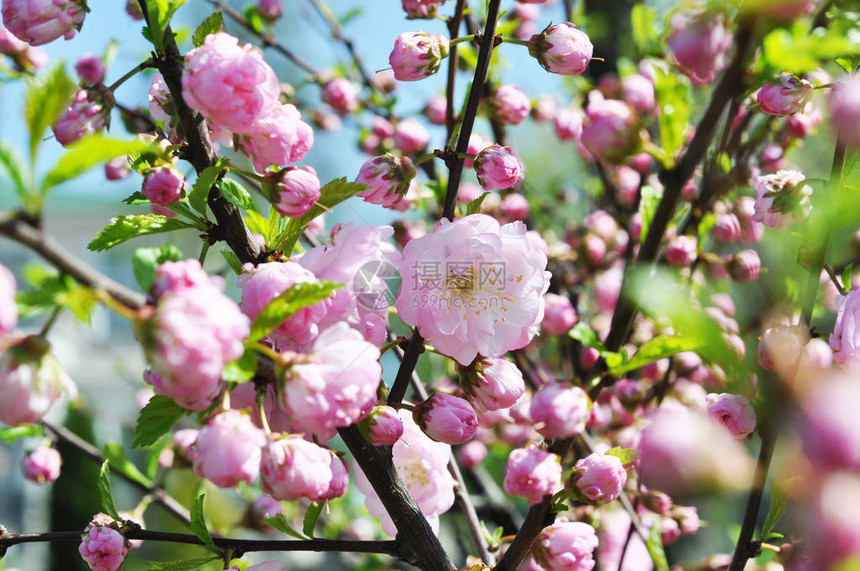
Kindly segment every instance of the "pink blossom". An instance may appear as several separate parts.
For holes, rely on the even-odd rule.
[[[439,5],[443,4],[446,0],[402,0],[402,6],[409,19],[427,19],[432,18],[437,14]]]
[[[380,354],[378,348],[364,340],[363,335],[342,322],[323,331],[316,340],[310,353],[298,359],[298,363],[288,368],[282,394],[288,415],[306,430],[323,438],[330,438],[336,428],[349,425],[360,420],[370,412],[375,401],[375,395],[381,379],[381,367],[378,362]]]
[[[107,180],[121,180],[127,178],[131,173],[128,162],[127,156],[123,155],[124,156],[117,157],[109,161],[105,165],[105,176]]]
[[[563,107],[558,110],[553,119],[553,124],[555,133],[558,138],[563,141],[572,140],[579,140],[581,135],[585,115],[582,110],[570,107]]]
[[[422,124],[414,119],[404,119],[397,123],[393,136],[395,146],[402,154],[415,154],[425,149],[429,141],[429,134]]]
[[[76,72],[83,83],[91,85],[100,83],[104,80],[105,74],[104,62],[101,58],[90,53],[86,53],[78,59],[75,65]]]
[[[653,110],[656,104],[654,85],[650,78],[638,74],[633,74],[624,77],[621,82],[624,101],[640,112],[647,112]]]
[[[848,146],[853,147],[860,146],[860,77],[852,74],[841,78],[831,92],[829,102],[831,124],[836,133],[839,140]]]
[[[803,416],[799,427],[805,453],[815,465],[821,469],[860,469],[860,432],[856,427],[857,408],[860,404],[860,386],[853,377],[830,374],[822,379],[818,379],[810,392],[803,399],[801,407]]]
[[[758,155],[758,161],[762,171],[767,172],[774,172],[783,169],[786,163],[785,156],[785,150],[781,145],[773,143],[769,143],[764,145]]]
[[[741,227],[740,222],[735,214],[731,213],[721,213],[716,215],[714,225],[711,230],[711,234],[716,241],[723,243],[731,243],[737,241],[741,236]]]
[[[518,125],[528,116],[531,110],[531,103],[527,95],[518,87],[512,84],[505,84],[498,87],[493,94],[491,102],[493,115],[502,125]]]
[[[144,180],[142,192],[145,197],[155,204],[166,206],[173,203],[179,199],[185,187],[185,179],[184,175],[172,166],[166,165],[152,169],[146,176]]]
[[[523,347],[533,338],[543,317],[543,296],[548,286],[549,274],[545,271],[546,256],[532,247],[526,235],[526,226],[519,221],[502,226],[488,215],[474,214],[450,222],[444,218],[433,232],[409,242],[404,249],[400,272],[403,280],[395,302],[402,321],[414,326],[441,352],[454,358],[463,366],[470,364],[479,353],[486,357],[497,357],[512,349]],[[438,273],[428,272],[423,268],[439,268]]]
[[[578,321],[578,316],[571,302],[567,297],[552,293],[548,293],[544,295],[545,309],[544,318],[541,324],[541,331],[551,336],[563,335],[569,331]]]
[[[275,20],[281,16],[282,12],[281,0],[257,0],[257,10],[262,17],[270,21]]]
[[[481,134],[473,131],[470,137],[467,149],[467,155],[478,155],[483,150],[493,145],[493,141]],[[467,156],[464,162],[464,166],[467,168],[474,168],[474,160]]]
[[[389,63],[393,69],[395,78],[401,81],[417,81],[433,75],[440,69],[442,60],[448,55],[449,47],[448,40],[440,35],[422,32],[406,32],[398,36],[395,42],[394,47],[389,57]]]
[[[110,109],[96,93],[81,89],[74,96],[71,103],[52,126],[55,137],[60,144],[66,147],[86,136],[100,131],[107,126]]]
[[[540,503],[546,495],[551,495],[561,490],[562,486],[561,476],[562,472],[561,460],[558,455],[543,450],[533,443],[529,443],[526,447],[513,450],[509,456],[503,486],[506,493],[526,498],[531,506]]]
[[[510,222],[527,219],[529,214],[529,204],[525,197],[521,194],[516,192],[512,192],[504,196],[500,205],[500,218],[505,222]]]
[[[821,112],[817,107],[807,106],[807,108],[798,112],[788,117],[785,123],[785,129],[788,136],[798,138],[804,138],[810,134],[821,122],[823,118]]]
[[[532,4],[518,2],[514,6],[513,18],[519,21],[519,24],[514,32],[514,36],[518,39],[523,40],[528,40],[535,32],[537,28],[536,22],[540,17],[540,8]]]
[[[782,73],[777,75],[770,81],[764,84],[757,94],[757,102],[763,113],[778,117],[783,117],[794,114],[800,111],[810,102],[813,92],[813,87],[808,81],[787,73]]]
[[[72,399],[77,398],[77,388],[50,351],[46,340],[36,337],[27,337],[0,355],[0,422],[13,426],[18,424],[39,422],[57,400],[65,394]]]
[[[574,470],[578,474],[573,481],[576,487],[589,501],[600,504],[608,503],[618,498],[627,482],[627,472],[619,458],[611,455],[593,453],[577,462]]]
[[[241,482],[254,483],[260,471],[261,449],[266,443],[264,432],[252,424],[251,417],[234,410],[228,410],[213,417],[206,426],[201,429],[194,446],[193,459],[193,469],[196,474],[211,481],[219,487],[228,488],[234,487]]]
[[[349,465],[341,456],[329,450],[330,458],[330,467],[332,474],[332,478],[329,486],[320,498],[320,501],[329,501],[341,497],[346,493],[349,483]]]
[[[525,383],[521,372],[514,364],[502,357],[495,358],[483,358],[476,361],[470,368],[461,370],[463,391],[478,412],[494,411],[511,407],[520,399],[525,391]]]
[[[475,439],[458,448],[457,453],[457,458],[460,466],[466,469],[471,469],[476,467],[481,464],[488,454],[487,446],[479,439]]]
[[[726,66],[728,54],[732,48],[733,37],[725,25],[723,15],[712,14],[701,11],[686,11],[674,14],[671,19],[672,32],[666,40],[674,58],[683,73],[689,77],[694,85],[701,86],[712,82],[716,74]]]
[[[617,265],[613,266],[595,276],[595,295],[600,311],[607,313],[613,312],[618,300],[620,293],[623,275],[623,269]]]
[[[102,526],[90,527],[84,537],[78,550],[81,556],[89,565],[92,571],[115,571],[119,569],[127,556],[130,543],[120,532],[110,527]]]
[[[549,27],[538,34],[531,37],[528,48],[531,56],[536,58],[542,67],[550,72],[563,75],[578,75],[584,72],[593,55],[593,46],[588,36],[569,21],[557,25]]]
[[[314,501],[319,501],[331,485],[333,476],[331,468],[332,453],[328,450],[299,437],[272,438],[263,448],[260,463],[261,485],[262,490],[276,499],[293,501],[303,497]]]
[[[375,157],[364,163],[360,170],[355,182],[370,185],[369,189],[363,191],[358,194],[367,202],[388,207],[400,200],[407,191],[410,183],[415,176],[416,172],[412,161],[406,156],[400,157],[387,153],[384,155]]]
[[[588,524],[581,522],[559,521],[543,529],[537,539],[532,551],[535,561],[543,567],[556,571],[591,571],[594,566],[593,553],[598,545],[598,540],[595,530]]]
[[[752,281],[758,278],[761,266],[760,258],[755,250],[747,249],[736,253],[731,259],[728,265],[728,269],[731,276],[735,281],[741,282]]]
[[[668,244],[666,250],[666,259],[669,264],[677,266],[685,266],[694,262],[697,256],[697,238],[684,235],[681,235],[671,240]]]
[[[16,328],[18,317],[18,312],[15,299],[16,291],[16,281],[13,273],[0,263],[0,339],[4,335],[12,332]]]
[[[860,554],[860,479],[856,472],[840,471],[824,475],[825,479],[815,491],[811,508],[803,511],[809,532],[808,543],[813,562],[807,569],[838,569],[842,567],[850,567]]]
[[[48,56],[44,50],[33,47],[22,41],[8,30],[0,25],[0,54],[9,56],[19,69],[28,73],[33,73],[41,69],[47,64]]]
[[[81,29],[86,12],[86,3],[79,0],[2,0],[2,17],[4,26],[17,37],[33,46],[43,45],[63,36],[66,41],[72,39],[77,31]]]
[[[359,427],[370,443],[376,446],[392,445],[398,441],[403,434],[404,430],[403,424],[395,408],[385,405],[380,405],[374,407],[370,414],[360,422]]]
[[[580,354],[579,361],[581,366],[585,369],[591,369],[598,361],[600,357],[600,354],[598,350],[590,347],[584,347]]]
[[[216,127],[238,134],[249,134],[260,130],[259,121],[270,115],[278,102],[280,94],[280,83],[271,67],[263,61],[262,55],[249,44],[240,47],[237,38],[222,32],[206,35],[203,45],[188,52],[185,57],[185,71],[182,75],[183,98],[190,107],[198,111]]]
[[[62,459],[59,453],[56,449],[43,445],[30,452],[22,461],[23,474],[26,479],[39,484],[54,483],[59,476]]]
[[[182,261],[166,261],[159,265],[154,272],[154,282],[152,288],[153,295],[158,298],[169,292],[173,292],[194,287],[215,286],[220,287],[220,281],[212,279],[203,269],[198,260],[194,259],[190,259]]]
[[[590,403],[587,393],[581,388],[553,382],[545,385],[535,393],[532,399],[530,410],[531,419],[540,434],[549,439],[570,437],[583,431],[590,412]]]
[[[446,121],[447,101],[446,97],[442,95],[434,95],[429,98],[424,108],[424,115],[432,124],[439,125],[444,125]]]
[[[358,109],[359,105],[357,97],[358,91],[356,87],[349,79],[343,78],[335,78],[324,85],[321,95],[322,100],[333,108],[339,113],[344,114],[348,114],[354,112]]]
[[[192,460],[195,452],[194,445],[201,431],[197,429],[180,429],[175,432],[172,438],[172,444],[175,451],[189,460]]]
[[[761,241],[764,231],[764,225],[752,219],[755,212],[755,199],[748,196],[739,198],[734,206],[734,212],[740,222],[741,228],[741,235],[740,240],[744,242],[757,243]]]
[[[756,177],[755,185],[757,196],[755,202],[755,212],[751,219],[774,229],[783,230],[792,224],[801,222],[808,217],[812,207],[810,200],[812,189],[809,185],[803,184],[806,179],[804,175],[798,171],[790,170],[780,170],[774,174]]]
[[[475,411],[467,400],[446,393],[435,392],[426,400],[416,406],[413,412],[413,416],[416,422],[427,435],[434,440],[452,445],[463,444],[474,438],[478,425]]]
[[[275,184],[272,199],[277,210],[283,215],[292,218],[297,218],[307,213],[321,196],[321,184],[315,170],[309,166],[288,167],[268,176]]]
[[[610,99],[599,102],[590,103],[586,110],[586,118],[582,129],[581,140],[584,147],[596,158],[613,164],[618,164],[623,162],[638,151],[641,143],[641,136],[638,129],[638,118],[633,108],[625,102]]]
[[[448,510],[454,503],[454,481],[447,468],[452,449],[449,445],[432,440],[421,431],[408,411],[400,410],[398,413],[403,423],[404,433],[401,439],[392,446],[393,462],[401,479],[434,530],[438,531],[439,523],[438,516]],[[367,507],[371,516],[379,518],[383,531],[393,536],[398,532],[386,510],[367,478],[361,470],[356,468],[355,473],[356,486],[367,498]]]
[[[220,393],[223,386],[221,375],[226,364],[240,357],[244,351],[243,341],[249,335],[250,323],[234,302],[221,293],[217,287],[204,286],[184,289],[167,293],[159,300],[152,318],[143,327],[144,349],[156,375],[152,384],[156,393],[170,397],[182,406],[191,410],[202,411],[209,407],[213,399]]]
[[[766,329],[760,339],[757,349],[757,356],[759,364],[765,369],[777,372],[785,376],[790,377],[796,373],[798,361],[809,338],[808,330],[801,326],[792,327],[782,326],[777,326]]]
[[[285,166],[290,165],[304,158],[315,142],[312,128],[301,119],[301,114],[293,104],[276,104],[267,115],[262,116],[240,140],[240,148],[252,161],[255,169],[261,173],[271,166]]]
[[[127,14],[135,20],[143,20],[144,18],[139,2],[136,0],[127,0],[126,7],[125,9]]]
[[[707,413],[729,431],[736,440],[743,440],[749,437],[756,427],[756,413],[745,396],[728,393],[712,393],[707,396]]]
[[[479,152],[474,160],[474,166],[479,182],[484,190],[491,190],[512,188],[524,180],[524,167],[521,161],[516,155],[511,148],[494,144]]]

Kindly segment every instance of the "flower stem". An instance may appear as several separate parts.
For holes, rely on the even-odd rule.
[[[39,337],[46,337],[51,328],[62,311],[64,307],[56,306],[49,317],[42,327],[39,333]]]
[[[517,45],[528,46],[529,44],[528,40],[521,40],[516,38],[510,37],[503,37],[502,39],[503,43],[508,43]]]
[[[470,42],[475,40],[475,34],[469,35],[452,39],[449,41],[449,45],[455,45],[466,42]]]
[[[149,58],[136,66],[108,87],[109,91],[113,92],[130,78],[143,70],[153,66],[153,62],[152,58]]]

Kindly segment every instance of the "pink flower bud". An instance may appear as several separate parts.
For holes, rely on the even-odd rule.
[[[528,116],[531,110],[531,103],[527,95],[519,88],[512,84],[506,84],[498,87],[494,93],[491,100],[492,112],[493,117],[503,125],[518,125]]]
[[[429,134],[423,125],[415,119],[405,119],[397,123],[394,133],[394,143],[396,148],[403,154],[415,154],[425,149],[429,141]]]
[[[581,140],[586,149],[596,158],[614,164],[619,164],[624,162],[632,155],[638,152],[641,144],[641,137],[638,127],[638,118],[633,108],[622,101],[608,99],[601,102],[593,102],[587,107],[585,122],[582,129]]]
[[[599,350],[589,347],[583,347],[580,353],[579,360],[580,364],[583,368],[587,370],[592,368],[596,364],[600,357]]]
[[[13,273],[0,263],[0,339],[4,335],[12,332],[16,328],[18,317],[18,312],[15,298],[16,292],[16,281]]]
[[[748,249],[749,250],[743,250],[735,254],[731,259],[728,265],[728,269],[732,279],[738,282],[742,282],[751,281],[757,279],[760,271],[761,265],[760,259],[756,251]]]
[[[461,446],[456,452],[458,461],[461,467],[468,470],[476,467],[482,463],[488,454],[488,450],[485,444],[478,439],[475,439]]]
[[[159,265],[154,272],[154,282],[152,288],[152,292],[155,297],[160,297],[169,292],[174,292],[193,287],[215,285],[220,287],[220,282],[212,280],[195,258],[182,261],[166,261]]]
[[[530,407],[530,416],[534,426],[541,435],[548,439],[567,438],[583,431],[590,412],[590,403],[587,393],[579,387],[569,386],[554,382],[546,385],[536,392],[532,399]]]
[[[293,104],[276,104],[268,115],[263,116],[246,131],[247,135],[240,139],[240,148],[252,161],[255,169],[259,172],[264,172],[269,166],[287,166],[301,160],[313,146],[314,136],[312,128],[301,119],[301,114]]]
[[[127,178],[131,173],[129,166],[127,157],[124,155],[113,159],[105,164],[105,176],[107,180],[121,180]]]
[[[464,392],[477,411],[481,412],[492,411],[509,408],[517,402],[525,391],[525,383],[521,372],[516,366],[503,357],[479,359],[471,368],[459,368],[462,375],[461,384]]]
[[[153,168],[144,180],[142,194],[153,203],[163,206],[171,204],[180,198],[185,187],[185,179],[184,175],[172,166],[167,165]]]
[[[605,504],[617,499],[627,481],[627,473],[620,459],[614,456],[593,453],[577,462],[575,466],[575,475],[572,480],[580,493],[590,501],[599,504]]]
[[[804,348],[798,363],[798,368],[799,374],[811,376],[815,376],[824,372],[831,367],[833,360],[833,352],[826,341],[820,338],[814,338],[809,341]]]
[[[445,96],[439,95],[434,95],[429,98],[423,110],[424,115],[432,124],[439,125],[444,125],[446,121],[447,101]]]
[[[860,469],[860,433],[857,429],[857,408],[860,403],[860,387],[853,376],[844,376],[830,374],[821,379],[816,379],[809,392],[805,395],[801,405],[803,415],[800,424],[800,431],[804,452],[815,467],[822,471],[838,469],[855,470]]]
[[[349,468],[347,462],[339,455],[329,450],[330,458],[330,466],[332,474],[332,478],[328,488],[320,497],[318,501],[329,501],[341,497],[346,493],[349,483]]]
[[[388,207],[400,200],[406,193],[412,180],[417,173],[411,160],[405,156],[398,157],[387,152],[385,155],[375,157],[365,162],[354,182],[370,185],[370,188],[359,193],[367,202]]]
[[[321,196],[321,184],[315,170],[309,166],[289,167],[267,176],[276,184],[272,198],[276,208],[282,215],[292,218],[297,218],[307,213]]]
[[[467,152],[468,155],[477,155],[482,151],[493,145],[492,141],[479,133],[473,131],[470,137]],[[474,160],[468,157],[464,160],[464,166],[467,168],[474,168]]]
[[[407,19],[430,19],[436,16],[439,5],[443,4],[446,0],[402,0],[402,8],[407,14]]]
[[[531,506],[540,503],[546,495],[554,494],[562,489],[561,472],[562,474],[561,460],[558,455],[543,450],[533,443],[529,443],[526,447],[513,450],[509,456],[503,486],[506,493],[514,496],[525,497]]]
[[[712,82],[718,72],[727,65],[727,55],[732,48],[733,37],[725,25],[723,16],[700,11],[677,12],[671,19],[672,32],[666,40],[674,58],[683,73],[689,77],[694,85],[704,85]]]
[[[818,108],[814,107],[813,108],[800,111],[790,116],[786,120],[785,125],[786,133],[791,137],[800,138],[804,138],[810,134],[822,121],[822,113]]]
[[[81,29],[86,12],[86,3],[79,0],[2,0],[2,13],[3,25],[15,36],[33,46],[46,44],[62,36],[67,40],[72,39],[77,31]]]
[[[83,83],[90,85],[101,83],[104,79],[105,75],[105,69],[103,59],[90,53],[86,53],[78,59],[75,65],[76,72]]]
[[[90,528],[84,537],[78,550],[81,556],[89,565],[92,571],[115,571],[119,569],[127,556],[130,543],[120,532],[110,527],[95,526]]]
[[[728,393],[712,393],[707,396],[707,413],[728,430],[736,440],[745,440],[756,428],[756,413],[745,396]]]
[[[647,490],[641,496],[641,503],[649,510],[660,515],[667,515],[672,508],[673,502],[671,497],[666,493],[656,490]]]
[[[740,222],[735,214],[729,213],[721,213],[716,215],[714,225],[710,231],[715,240],[722,243],[731,243],[737,241],[741,236],[742,232]]]
[[[219,487],[228,488],[234,487],[240,482],[254,483],[260,471],[261,449],[265,444],[265,436],[262,430],[256,427],[249,416],[234,410],[228,410],[213,417],[205,427],[201,429],[195,444],[193,456],[193,469],[196,474],[211,481]]]
[[[668,244],[666,250],[666,259],[669,264],[677,266],[685,266],[691,264],[696,260],[697,254],[697,239],[693,237],[682,235],[671,240]]]
[[[332,453],[326,449],[308,441],[295,437],[271,439],[264,447],[260,464],[261,488],[277,500],[296,500],[300,498],[307,498],[318,502],[332,484]]]
[[[360,422],[359,427],[370,443],[376,446],[392,445],[400,439],[404,431],[403,423],[394,408],[386,405],[375,406],[368,416]]]
[[[448,55],[449,49],[448,39],[440,35],[421,32],[404,32],[395,41],[394,47],[389,57],[389,63],[393,69],[395,78],[401,81],[415,81],[423,79],[437,73],[440,68],[442,60]]]
[[[577,323],[578,317],[573,305],[567,297],[552,293],[548,293],[544,295],[545,308],[544,313],[544,318],[541,324],[541,331],[551,336],[564,335]]]
[[[43,445],[29,453],[22,461],[23,474],[25,478],[38,484],[53,483],[59,477],[62,459],[59,453],[56,449]]]
[[[593,55],[593,46],[588,36],[573,24],[569,22],[565,22],[546,28],[541,33],[531,37],[528,48],[531,56],[536,58],[542,67],[550,72],[565,75],[578,75],[584,72]]]
[[[474,438],[477,428],[477,416],[473,407],[464,399],[445,393],[435,392],[428,399],[416,406],[413,412],[413,417],[415,421],[427,435],[435,441],[453,445],[465,443]]]
[[[321,94],[322,100],[341,114],[349,114],[357,110],[359,106],[357,97],[358,91],[353,83],[349,80],[345,78],[336,78],[325,84]]]
[[[770,81],[764,84],[757,94],[757,102],[761,110],[767,114],[778,117],[783,117],[794,114],[800,111],[810,102],[813,92],[813,87],[808,81],[787,73],[780,73]]]
[[[200,430],[196,429],[180,429],[173,434],[172,443],[175,451],[188,460],[193,460],[195,450],[194,446],[200,434]]]
[[[734,211],[741,225],[742,234],[741,235],[741,241],[745,242],[756,243],[760,242],[763,236],[764,230],[764,225],[752,219],[755,212],[755,199],[747,196],[739,198],[734,207]]]
[[[257,0],[257,10],[263,18],[269,21],[273,21],[281,16],[282,12],[281,0]]]
[[[622,91],[624,101],[640,112],[645,112],[650,111],[656,107],[654,84],[650,79],[640,74],[627,75],[622,80]]]
[[[856,74],[841,78],[831,92],[829,102],[831,124],[836,133],[839,140],[845,144],[852,147],[860,146],[860,78]]]
[[[558,110],[553,118],[553,125],[556,136],[562,141],[575,140],[579,140],[582,130],[584,118],[584,114],[581,110],[570,107],[563,107]]]
[[[494,144],[479,152],[474,161],[474,166],[481,187],[485,190],[507,189],[513,187],[524,180],[524,167],[520,160],[509,147],[504,147]]]
[[[100,131],[107,126],[110,108],[96,93],[82,89],[75,94],[71,103],[52,126],[53,131],[58,142],[66,147],[86,136]]]
[[[751,219],[774,229],[783,230],[792,224],[800,222],[807,218],[812,207],[810,200],[812,189],[809,185],[803,184],[806,179],[802,173],[792,170],[781,170],[774,174],[757,177],[755,184],[757,195],[755,202],[755,212]]]
[[[522,194],[515,192],[511,192],[504,196],[500,205],[500,217],[503,222],[525,221],[529,214],[529,205],[527,200]]]
[[[785,158],[785,149],[780,145],[772,143],[768,143],[763,147],[758,156],[759,165],[764,172],[774,172],[783,169],[786,163]]]
[[[581,571],[591,571],[595,565],[593,554],[599,543],[594,527],[582,522],[559,521],[542,530],[532,549],[533,556],[538,564],[547,569],[554,570]]]
[[[793,376],[797,369],[797,363],[809,338],[808,332],[801,326],[794,327],[776,326],[764,331],[757,347],[757,356],[759,364],[765,369],[789,376]]]

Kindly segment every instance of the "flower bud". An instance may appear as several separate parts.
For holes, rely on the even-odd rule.
[[[850,147],[860,146],[860,76],[851,75],[841,79],[831,91],[829,102],[831,124],[841,142]]]
[[[425,149],[429,141],[429,134],[422,124],[414,119],[404,119],[397,123],[393,134],[395,147],[403,154],[415,154]]]
[[[544,294],[544,317],[541,323],[541,331],[551,336],[564,335],[577,323],[578,317],[573,305],[567,297],[551,293]]]
[[[532,505],[540,503],[546,495],[554,494],[562,489],[561,475],[562,471],[561,460],[558,455],[543,450],[533,443],[529,443],[526,447],[513,450],[509,456],[503,484],[505,492],[511,495],[523,497]]]
[[[486,445],[478,439],[474,439],[459,448],[456,453],[459,464],[465,469],[471,469],[476,467],[481,464],[488,454],[488,450]]]
[[[606,504],[618,498],[627,482],[627,473],[619,457],[609,455],[592,453],[585,458],[579,460],[576,464],[571,479],[578,492],[591,502],[599,504]]]
[[[729,213],[721,213],[716,215],[714,225],[711,230],[711,234],[717,242],[726,243],[731,243],[737,241],[741,236],[741,227],[740,222],[735,214]]]
[[[356,111],[359,106],[356,87],[351,81],[345,78],[335,78],[325,84],[321,94],[322,100],[329,105],[339,113],[346,115]]]
[[[280,214],[291,218],[297,218],[307,213],[321,196],[321,184],[315,170],[309,166],[302,166],[298,167],[289,167],[273,173],[269,173],[265,184],[274,186],[271,190],[271,200]]]
[[[86,136],[100,131],[108,125],[110,106],[95,92],[81,89],[74,96],[71,103],[52,126],[53,131],[58,142],[66,147]]]
[[[251,159],[255,169],[262,173],[272,166],[284,166],[291,165],[304,158],[314,144],[314,134],[312,128],[302,120],[301,114],[293,104],[276,104],[269,114],[258,119],[240,140],[240,150]]]
[[[448,39],[440,35],[421,32],[404,32],[395,41],[394,47],[389,57],[389,63],[393,69],[395,78],[401,81],[415,81],[423,79],[437,73],[441,66],[441,62],[448,55],[449,49]]]
[[[509,147],[504,147],[494,143],[480,151],[474,160],[474,166],[481,187],[485,190],[497,190],[512,188],[524,179],[524,167],[520,160]]]
[[[751,281],[757,279],[760,271],[761,265],[760,259],[756,251],[748,249],[739,252],[732,256],[728,265],[728,269],[731,276],[735,281],[740,282]]]
[[[451,445],[464,444],[473,438],[477,430],[477,416],[472,406],[464,399],[444,393],[436,392],[423,402],[417,405],[413,412],[413,419],[431,439]]]
[[[656,104],[654,84],[649,78],[639,74],[627,75],[622,80],[622,86],[623,100],[639,112],[647,112],[653,110]]]
[[[87,11],[86,2],[79,0],[53,0],[48,2],[28,0],[2,0],[2,15],[3,25],[15,36],[33,46],[43,45],[63,36],[66,41],[72,39],[81,28]]]
[[[707,395],[707,405],[706,409],[709,416],[720,423],[737,440],[745,440],[756,428],[756,413],[745,396],[728,393],[712,393]]]
[[[666,251],[666,259],[669,264],[677,266],[685,266],[691,264],[696,260],[697,254],[697,240],[693,237],[682,235],[671,240],[667,246]]]
[[[771,81],[764,84],[757,94],[757,102],[761,110],[767,114],[778,117],[783,117],[794,114],[802,110],[810,102],[813,92],[813,87],[808,81],[786,73],[781,73],[774,77]]]
[[[93,571],[115,571],[120,568],[128,554],[130,543],[119,531],[107,526],[94,526],[89,528],[81,543],[78,550],[81,556],[89,565]]]
[[[585,430],[585,425],[590,413],[590,401],[587,394],[583,389],[573,386],[567,386],[560,383],[549,383],[536,392],[532,399],[530,407],[530,416],[535,429],[543,436],[548,439],[565,438],[578,434]]]
[[[185,187],[185,177],[180,171],[169,165],[153,168],[146,176],[144,180],[142,192],[145,197],[155,204],[166,206],[175,202],[180,198]]]
[[[500,205],[500,212],[499,217],[504,223],[516,221],[525,221],[529,214],[529,205],[527,200],[522,194],[515,192],[511,192],[504,196]]]
[[[585,114],[579,109],[568,107],[559,108],[553,118],[553,125],[555,134],[561,141],[576,140],[580,140]]]
[[[296,500],[300,498],[307,498],[317,502],[328,490],[332,483],[332,453],[324,448],[298,437],[285,437],[270,440],[263,448],[260,462],[261,488],[277,500]]]
[[[359,193],[367,202],[388,207],[400,200],[406,193],[412,180],[416,176],[416,171],[412,161],[406,156],[400,157],[388,153],[384,155],[375,157],[365,162],[354,182],[370,185],[370,188]]]
[[[560,24],[548,27],[530,38],[528,47],[530,55],[536,58],[542,67],[548,71],[562,75],[578,75],[584,72],[593,55],[593,46],[588,36],[569,21]]]
[[[564,569],[574,571],[590,571],[594,566],[593,554],[599,542],[594,528],[586,523],[581,522],[559,521],[543,529],[537,539],[532,549],[534,560],[545,569],[559,570]]]
[[[375,446],[393,445],[403,435],[404,429],[402,421],[394,408],[386,405],[380,405],[373,408],[369,415],[359,422],[359,428],[369,442]]]
[[[642,142],[638,124],[638,118],[633,108],[629,105],[621,101],[608,99],[600,102],[593,102],[586,108],[586,116],[581,135],[582,144],[596,159],[605,161],[611,164],[620,164],[639,151]]]
[[[402,0],[402,8],[406,13],[408,19],[432,19],[437,15],[439,6],[446,0]]]
[[[498,87],[492,95],[491,104],[491,114],[497,121],[503,125],[518,125],[528,116],[531,110],[531,103],[527,95],[519,88],[512,84],[506,84]]]
[[[265,19],[270,22],[276,20],[281,16],[282,12],[281,0],[257,0],[257,5],[256,5],[258,13]]]
[[[694,10],[675,13],[671,19],[672,31],[666,41],[675,60],[683,73],[687,75],[695,86],[699,86],[711,83],[715,77],[727,64],[727,55],[732,48],[733,37],[725,25],[723,15]]]
[[[38,484],[53,483],[59,476],[62,459],[59,453],[56,449],[43,445],[29,453],[22,461],[23,474],[25,478]]]
[[[75,65],[76,72],[83,83],[90,85],[101,83],[104,79],[105,75],[105,69],[103,59],[90,53],[86,53],[78,59]]]
[[[757,356],[759,364],[765,369],[776,372],[786,376],[793,376],[796,371],[797,363],[809,338],[808,332],[801,326],[788,327],[784,326],[775,326],[764,331],[757,347]]]
[[[107,180],[121,180],[126,178],[131,174],[131,170],[129,167],[127,156],[124,155],[113,159],[105,164],[105,176]]]
[[[423,113],[430,123],[437,125],[444,125],[446,121],[447,101],[446,97],[442,95],[434,95],[429,98],[424,108]]]
[[[511,407],[518,401],[525,391],[525,386],[522,374],[518,368],[503,357],[496,358],[482,358],[469,367],[457,366],[462,376],[461,385],[465,394],[478,412],[494,411]]]

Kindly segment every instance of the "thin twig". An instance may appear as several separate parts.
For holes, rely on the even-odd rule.
[[[330,28],[334,39],[343,43],[354,63],[363,83],[373,91],[377,89],[371,76],[367,71],[350,38],[344,34],[339,22],[333,16],[330,9],[319,0],[309,0],[321,17],[326,21]]]

